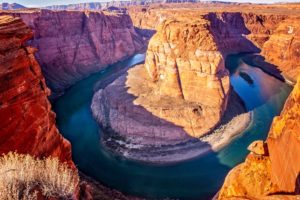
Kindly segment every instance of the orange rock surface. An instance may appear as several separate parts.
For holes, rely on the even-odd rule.
[[[299,61],[299,34],[300,4],[276,4],[268,5],[246,4],[230,4],[214,3],[213,5],[208,3],[197,3],[195,4],[157,5],[129,7],[129,12],[135,26],[144,31],[139,31],[146,36],[153,34],[150,30],[155,30],[163,20],[172,18],[179,19],[183,17],[190,18],[201,18],[206,15],[211,22],[213,31],[219,44],[220,50],[224,55],[241,52],[260,52],[262,49],[261,55],[265,57],[266,61],[274,65],[266,66],[263,69],[279,78],[280,73],[287,80],[293,83],[297,81],[297,76],[300,72]]]
[[[219,199],[229,199],[237,197],[243,197],[251,199],[296,199],[296,196],[284,196],[283,194],[289,194],[291,195],[300,194],[299,173],[300,175],[300,147],[300,123],[300,78],[298,81],[288,99],[280,116],[276,117],[273,122],[266,142],[267,142],[268,155],[263,155],[252,153],[249,154],[245,162],[232,169],[226,178],[223,186],[219,194]],[[257,148],[253,151],[257,152]],[[283,196],[278,196],[280,193]]]
[[[144,93],[140,93],[135,81],[131,82],[131,78],[135,75],[129,75],[128,84],[131,92],[139,97],[136,101],[139,105],[148,107],[146,109],[155,115],[174,123],[179,126],[182,126],[188,134],[194,137],[198,137],[210,131],[220,120],[226,108],[230,88],[229,73],[224,66],[224,60],[222,54],[218,51],[218,47],[214,37],[211,33],[209,23],[206,19],[192,21],[167,21],[163,23],[158,27],[157,32],[151,39],[148,48],[145,63],[145,67],[148,75],[155,85],[148,95]],[[193,103],[198,105],[189,111],[185,109],[177,111],[177,116],[162,112],[156,108],[160,101],[164,96],[174,98],[167,104],[171,104],[183,100],[183,103],[191,105]],[[155,95],[159,100],[155,103],[149,101],[154,100]]]
[[[271,36],[269,40],[264,44],[262,50],[262,54],[268,62],[278,66],[278,68],[282,73],[285,78],[295,83],[300,74],[300,18],[290,18],[285,20],[279,25]]]
[[[19,153],[27,153],[38,157],[53,156],[59,157],[61,161],[68,162],[72,167],[74,165],[71,159],[71,150],[70,143],[61,136],[55,125],[55,115],[51,110],[51,106],[47,98],[50,92],[46,85],[39,65],[33,55],[36,50],[24,44],[33,36],[33,32],[18,18],[14,18],[9,16],[1,16],[0,19],[0,107],[0,154],[15,150]]]

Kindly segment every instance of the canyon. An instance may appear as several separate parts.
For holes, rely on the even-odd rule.
[[[230,5],[230,4],[215,3],[214,7],[204,3],[205,4],[155,5],[151,5],[147,7],[138,6],[134,7],[129,7],[128,11],[132,19],[134,24],[141,33],[145,36],[151,36],[158,26],[163,20],[172,18],[179,19],[183,16],[192,18],[195,16],[200,16],[208,13],[208,17],[212,24],[215,34],[218,39],[221,52],[225,55],[241,52],[258,52],[262,57],[256,57],[257,64],[261,66],[265,71],[291,83],[295,85],[299,71],[298,62],[299,56],[297,53],[298,45],[297,41],[299,26],[298,28],[299,16],[298,11],[299,7],[298,4],[257,5],[253,4]],[[282,60],[288,61],[282,65]]]
[[[1,137],[0,148],[0,155],[12,151],[16,151],[23,154],[28,154],[42,158],[50,156],[58,157],[63,162],[67,162],[71,167],[75,167],[71,157],[71,144],[61,136],[55,124],[55,114],[51,109],[51,105],[48,99],[50,91],[47,87],[39,65],[33,56],[37,49],[24,44],[33,37],[33,33],[25,24],[21,19],[8,16],[0,16],[0,64],[1,68],[0,75],[1,82],[0,91],[0,133]]]
[[[62,162],[67,162],[71,168],[75,168],[71,153],[71,145],[60,133],[56,126],[55,114],[48,99],[52,92],[51,100],[56,104],[56,99],[77,82],[95,72],[109,73],[109,66],[145,50],[148,42],[145,63],[136,65],[132,68],[121,62],[125,69],[115,72],[117,77],[111,82],[105,79],[103,84],[88,85],[90,91],[96,93],[87,107],[87,113],[91,115],[90,109],[100,128],[101,142],[97,141],[97,149],[100,142],[109,150],[103,155],[110,157],[109,151],[122,157],[112,157],[112,164],[119,165],[130,162],[123,158],[157,164],[177,162],[193,158],[208,152],[216,153],[241,132],[247,128],[253,119],[253,111],[247,107],[231,85],[229,71],[225,67],[225,61],[230,55],[243,52],[252,53],[242,59],[246,64],[256,66],[271,75],[292,85],[294,89],[288,98],[280,115],[274,119],[266,141],[255,141],[248,148],[250,152],[245,161],[231,170],[218,194],[218,199],[274,199],[295,198],[299,193],[299,133],[300,77],[299,79],[300,20],[298,4],[266,5],[213,3],[193,4],[165,4],[126,7],[129,14],[118,8],[112,12],[104,11],[55,11],[34,9],[17,11],[1,11],[0,15],[0,137],[0,153],[6,153],[13,150],[42,158],[50,156],[58,157]],[[91,182],[94,189],[90,189],[90,183],[82,183],[86,195],[92,190],[103,198],[109,199],[114,195],[121,199],[136,199],[111,190],[82,175],[87,182]],[[249,85],[255,86],[255,79],[242,71],[240,75],[247,79]],[[122,175],[123,164],[115,174]],[[83,10],[81,6],[69,9]],[[138,170],[142,166],[151,172],[145,165],[138,165]],[[101,163],[107,169],[112,166]],[[95,160],[89,163],[98,164]],[[225,133],[226,128],[231,131]],[[89,127],[84,127],[89,132]],[[59,116],[59,120],[65,116]]]
[[[102,136],[103,142],[111,151],[116,152],[128,158],[150,162],[157,162],[180,161],[180,153],[188,155],[186,159],[199,155],[199,150],[202,145],[202,153],[207,151],[207,147],[203,147],[207,141],[211,149],[217,149],[213,142],[208,140],[203,141],[195,139],[211,134],[220,123],[228,104],[234,103],[228,101],[230,94],[229,74],[224,65],[224,59],[229,55],[244,52],[256,53],[254,60],[263,70],[282,80],[286,80],[294,84],[293,80],[286,78],[285,72],[297,68],[293,65],[287,66],[288,70],[282,71],[273,63],[269,60],[265,60],[258,54],[262,51],[261,55],[265,55],[271,44],[277,43],[274,38],[278,35],[282,27],[292,27],[294,35],[298,29],[296,23],[300,17],[289,15],[284,12],[277,14],[263,14],[248,12],[218,12],[214,13],[207,11],[200,12],[196,9],[184,10],[158,6],[147,8],[129,8],[129,12],[137,29],[145,31],[144,37],[153,35],[147,31],[156,30],[155,34],[150,39],[144,65],[137,66],[105,88],[98,91],[95,95],[91,106],[95,117],[99,123],[108,133]],[[240,123],[234,127],[239,130],[246,128],[251,120],[250,112],[247,117],[241,116]],[[289,30],[284,30],[283,41],[288,35],[294,42],[294,36],[290,36]],[[191,153],[191,149],[197,149],[198,153]],[[235,134],[231,132],[226,138],[230,138]],[[292,48],[297,48],[297,42],[294,43]],[[172,150],[176,156],[172,156]]]
[[[138,35],[135,31],[129,16],[121,13],[97,12],[57,11],[41,10],[25,11],[3,12],[0,14],[5,15],[9,14],[15,17],[19,17],[34,31],[34,37],[27,43],[40,50],[34,54],[41,67],[47,83],[52,92],[54,97],[62,94],[64,90],[79,80],[94,72],[98,71],[108,65],[127,58],[140,50],[144,48],[143,38]]]
[[[217,45],[204,21],[187,22],[167,21],[161,24],[157,32],[150,41],[146,55],[145,65],[139,65],[128,71],[128,75],[123,75],[103,90],[96,93],[91,106],[95,117],[104,128],[111,128],[113,132],[125,138],[125,142],[133,146],[134,151],[144,151],[158,148],[162,151],[162,146],[177,146],[181,143],[195,142],[194,138],[199,137],[212,130],[219,122],[225,111],[230,91],[229,74],[224,65],[223,57],[218,51]],[[158,158],[156,162],[166,162],[170,159],[180,159],[180,156],[169,158],[171,153],[169,155]],[[153,152],[152,156],[143,155],[142,159],[153,160],[163,152],[155,156]],[[184,154],[184,149],[180,152],[177,147],[175,151]],[[202,145],[196,143],[196,148]],[[105,141],[115,140],[109,138]],[[183,145],[185,149],[189,145]],[[172,152],[168,147],[167,151]]]
[[[292,195],[299,195],[299,175],[300,167],[298,159],[299,149],[299,133],[300,129],[299,122],[300,118],[299,114],[300,92],[299,66],[297,61],[299,58],[299,38],[300,34],[299,29],[299,19],[291,19],[285,20],[285,23],[280,24],[268,41],[264,45],[262,53],[269,62],[277,66],[285,77],[292,82],[296,82],[292,92],[286,102],[280,116],[274,118],[273,122],[266,141],[257,141],[249,146],[250,153],[244,162],[236,167],[229,173],[219,194],[219,199],[228,199],[242,197],[265,199],[269,198],[271,199],[296,198]]]
[[[288,99],[280,116],[275,117],[266,142],[260,141],[253,142],[253,144],[249,146],[250,153],[244,162],[233,169],[227,176],[217,199],[247,198],[264,199],[272,199],[297,198],[293,195],[299,195],[299,175],[300,167],[298,159],[299,157],[299,133],[300,127],[298,122],[300,118],[299,114],[300,92],[300,81],[299,79]]]

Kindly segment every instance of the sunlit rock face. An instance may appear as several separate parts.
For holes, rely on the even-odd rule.
[[[125,14],[121,14],[104,12],[58,11],[40,10],[42,11],[24,11],[9,13],[12,15],[20,17],[34,32],[34,37],[29,43],[40,50],[34,54],[41,67],[47,83],[54,94],[59,94],[76,81],[111,64],[127,58],[143,48],[144,44],[143,40],[135,31],[129,16]]]
[[[210,30],[209,22],[204,18],[200,20],[182,21],[171,20],[166,21],[159,27],[157,33],[151,40],[147,51],[145,64],[139,65],[129,70],[127,75],[122,76],[104,89],[99,90],[94,96],[92,106],[93,113],[98,122],[105,128],[111,130],[103,136],[108,145],[106,138],[111,136],[112,131],[118,136],[112,139],[121,138],[125,145],[117,144],[118,148],[125,148],[123,154],[128,157],[136,159],[153,161],[155,157],[162,155],[173,155],[170,160],[174,161],[182,159],[181,155],[176,158],[176,152],[185,154],[183,159],[194,157],[200,152],[185,153],[194,148],[202,151],[209,149],[208,145],[195,142],[190,146],[184,144],[209,132],[218,124],[226,108],[230,89],[229,72],[225,69],[223,55],[218,51],[218,47]],[[143,149],[142,158],[128,156],[128,150]],[[175,148],[165,152],[163,146]],[[157,160],[162,161],[163,156]]]
[[[144,29],[145,35],[151,31],[149,30],[156,30],[158,26],[163,20],[173,18],[178,19],[183,16],[191,18],[205,16],[212,22],[213,30],[219,32],[218,34],[223,38],[219,42],[223,44],[227,51],[233,52],[242,51],[256,51],[263,46],[263,45],[269,38],[280,23],[284,20],[288,18],[288,15],[279,13],[268,13],[260,7],[255,5],[235,6],[232,5],[228,7],[211,6],[199,5],[198,9],[192,9],[198,6],[194,4],[181,5],[188,8],[184,9],[164,8],[154,6],[146,7],[129,7],[129,13],[132,18],[134,25],[140,29]]]
[[[262,199],[286,199],[295,199],[296,197],[290,195],[300,194],[299,182],[300,164],[299,157],[300,151],[299,147],[300,143],[300,89],[300,78],[298,81],[288,99],[280,116],[276,117],[273,122],[264,148],[262,149],[262,142],[257,142],[248,149],[252,151],[247,157],[245,162],[234,168],[227,176],[219,195],[219,199],[228,199],[240,197]],[[286,194],[286,196],[279,196],[279,194]]]
[[[33,36],[33,32],[18,18],[14,18],[9,16],[0,16],[0,108],[0,154],[7,153],[10,151],[15,151],[40,157],[51,156],[59,157],[61,161],[67,162],[74,167],[71,157],[71,150],[70,143],[63,138],[58,131],[55,125],[55,115],[51,110],[51,106],[47,98],[50,92],[46,85],[39,65],[33,56],[36,49],[23,44]]]
[[[269,151],[271,163],[271,178],[272,182],[276,184],[281,191],[300,194],[300,157],[297,155],[300,155],[300,98],[300,80],[298,77],[298,81],[294,88],[285,105],[281,115],[275,118],[271,127],[267,140]]]
[[[262,49],[262,53],[265,57],[267,61],[277,66],[285,78],[295,83],[300,73],[300,18],[290,18],[282,22],[271,36],[269,40],[264,44]]]
[[[185,110],[172,117],[168,114],[164,115],[160,110],[155,109],[156,106],[150,106],[146,109],[155,115],[174,123],[179,126],[182,126],[187,133],[192,136],[197,137],[206,133],[216,125],[220,119],[226,107],[230,86],[228,72],[224,66],[224,60],[222,54],[218,51],[218,47],[210,31],[209,22],[203,19],[202,21],[187,22],[167,21],[157,28],[157,32],[150,41],[146,57],[145,68],[148,75],[155,86],[150,93],[154,94],[146,98],[140,92],[136,85],[139,84],[131,84],[130,75],[128,79],[129,92],[139,97],[136,101],[143,105],[154,96],[158,96],[158,104],[160,98],[165,96],[174,98],[174,101],[181,101],[187,104],[191,103],[199,105],[189,111]]]

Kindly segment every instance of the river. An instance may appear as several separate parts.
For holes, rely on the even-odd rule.
[[[212,152],[194,159],[174,164],[158,166],[127,160],[119,156],[114,155],[106,151],[100,143],[100,135],[102,133],[92,115],[90,107],[94,91],[110,83],[121,74],[125,72],[128,68],[144,61],[144,54],[138,54],[124,61],[110,66],[104,70],[98,72],[80,81],[67,90],[53,105],[55,111],[57,115],[57,124],[60,131],[72,144],[72,149],[73,159],[80,170],[107,186],[117,189],[128,194],[152,198],[162,198],[167,197],[185,199],[210,199],[220,188],[228,171],[244,160],[246,155],[248,154],[247,147],[252,141],[260,139],[265,139],[274,116],[279,114],[287,97],[291,91],[291,87],[275,78],[265,73],[256,67],[245,64],[242,59],[244,55],[239,55],[229,56],[226,62],[226,66],[230,71],[231,85],[244,101],[247,109],[253,111],[253,121],[249,128],[243,132],[224,148],[217,152]]]

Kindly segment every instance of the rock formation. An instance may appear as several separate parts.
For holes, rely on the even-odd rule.
[[[171,8],[167,6],[159,6],[137,7],[129,8],[129,12],[134,24],[139,32],[146,37],[152,36],[153,32],[162,21],[166,19],[173,18],[177,19],[184,17],[192,18],[196,16],[208,18],[212,25],[212,29],[220,50],[225,55],[240,52],[249,52],[258,53],[262,49],[261,55],[265,57],[268,63],[264,62],[263,58],[258,58],[257,62],[261,62],[257,66],[262,66],[263,70],[281,79],[285,79],[290,82],[295,83],[299,72],[299,18],[299,5],[274,5],[270,6],[256,5],[251,5],[227,6],[224,4],[217,4],[213,7],[205,4],[180,4],[187,9],[175,8]]]
[[[278,66],[278,68],[282,73],[284,77],[294,83],[295,83],[300,73],[300,18],[290,18],[285,20],[276,28],[275,32],[271,35],[269,40],[264,44],[262,50],[262,54],[268,62]]]
[[[37,60],[41,66],[47,82],[47,84],[54,93],[58,94],[78,80],[83,78],[91,73],[99,70],[108,65],[124,59],[132,55],[144,47],[144,43],[141,37],[135,32],[130,17],[125,14],[117,14],[98,12],[58,11],[40,10],[42,11],[34,11],[14,12],[9,14],[22,18],[25,23],[34,31],[34,37],[29,43],[40,50],[34,54]]]
[[[58,131],[55,124],[55,115],[51,110],[51,106],[47,98],[51,92],[46,85],[39,65],[33,56],[37,49],[24,45],[34,34],[19,18],[14,18],[10,16],[0,16],[0,110],[0,154],[7,153],[10,151],[15,151],[40,157],[51,156],[59,157],[60,161],[67,162],[72,166],[74,165],[71,159],[71,150],[70,143],[63,138]]]
[[[247,157],[245,162],[232,169],[230,173],[227,176],[219,194],[219,199],[228,199],[241,197],[252,199],[283,199],[288,198],[294,199],[296,198],[288,195],[300,194],[300,182],[299,178],[300,170],[300,163],[299,159],[300,151],[300,136],[300,126],[299,122],[300,118],[300,78],[298,81],[288,99],[280,116],[276,117],[273,122],[266,143],[261,142],[256,142],[249,147],[250,153]]]
[[[104,89],[97,92],[93,98],[92,109],[95,117],[104,128],[110,128],[115,134],[108,134],[103,138],[109,144],[113,140],[105,138],[107,136],[116,139],[115,135],[130,145],[118,145],[128,149],[150,149],[154,147],[168,146],[175,146],[193,141],[193,145],[199,149],[200,144],[193,140],[211,131],[220,121],[226,109],[230,91],[229,74],[225,68],[222,54],[218,51],[218,47],[214,37],[211,33],[208,21],[204,17],[200,20],[190,21],[177,21],[172,20],[166,21],[159,27],[157,32],[150,41],[146,57],[145,65],[139,65],[128,71],[128,75],[121,77]],[[156,161],[154,156],[159,156],[161,152],[157,152],[149,157],[138,158],[132,155],[124,155],[131,158]],[[183,154],[186,150],[179,151],[177,146],[177,151]],[[174,156],[170,159],[182,159]],[[190,153],[190,157],[196,156]],[[188,145],[184,147],[188,149]]]

